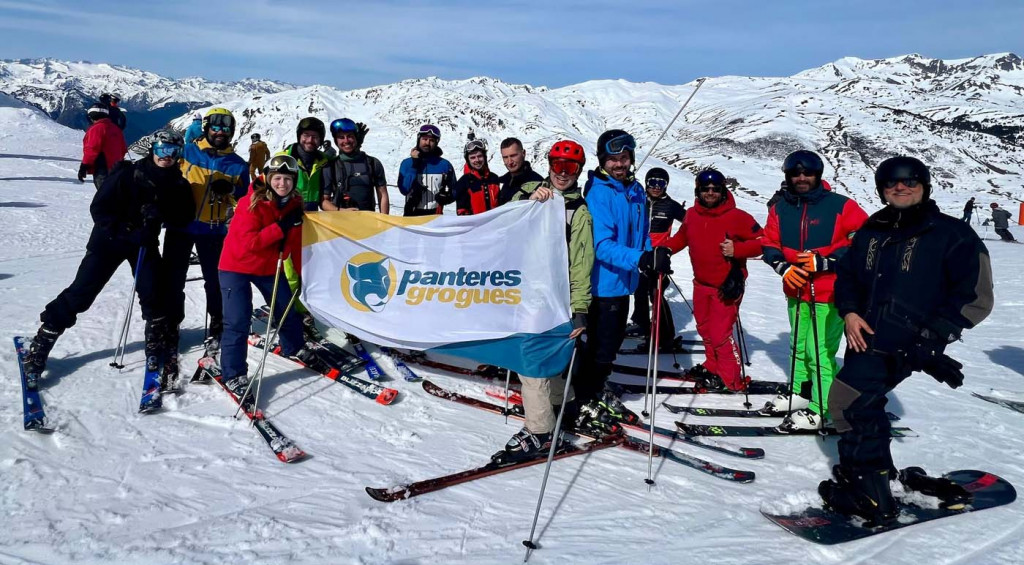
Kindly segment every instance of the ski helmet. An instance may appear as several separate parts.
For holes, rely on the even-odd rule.
[[[992,208],[994,209],[999,207],[997,203],[994,202],[990,204],[990,208]]]
[[[715,191],[722,197],[716,206],[724,202],[726,193],[726,179],[721,172],[713,168],[707,168],[700,171],[695,179],[695,194],[698,203],[703,204],[700,198],[701,189],[707,187],[714,187]]]
[[[798,150],[788,155],[785,160],[782,169],[788,178],[795,173],[802,172],[814,175],[820,179],[823,173],[824,165],[821,159],[816,153],[806,150]]]
[[[666,188],[670,179],[668,173],[665,169],[658,167],[654,167],[647,172],[645,176],[645,184],[649,184],[653,180],[661,180],[664,184],[660,188]]]
[[[295,158],[286,154],[278,154],[271,159],[263,169],[263,173],[268,185],[273,174],[281,173],[290,175],[297,180],[298,176],[299,167]]]
[[[88,119],[95,121],[100,119],[109,117],[109,110],[105,106],[100,103],[96,103],[91,106],[87,111]]]
[[[256,142],[260,141],[261,137],[259,133],[253,133],[251,136],[251,141],[255,143]]]
[[[358,130],[357,124],[352,120],[348,118],[340,118],[331,122],[330,127],[332,138],[336,138],[339,133],[344,132],[356,134]]]
[[[586,161],[585,153],[583,147],[579,144],[570,140],[562,140],[554,144],[549,152],[548,157],[549,162],[555,159],[563,159],[579,163],[582,167]]]
[[[924,192],[923,198],[927,200],[930,196],[931,183],[929,170],[920,160],[907,156],[898,156],[883,161],[876,170],[874,177],[877,192],[883,204],[887,204],[883,192],[885,188],[894,186],[901,181],[917,181],[923,186]]]
[[[625,151],[629,153],[631,161],[635,163],[635,153],[636,143],[634,138],[628,133],[620,129],[614,129],[606,131],[599,136],[597,144],[597,154],[599,162],[602,166],[606,158],[611,155],[617,155]]]
[[[475,151],[483,151],[485,155],[485,159],[488,149],[488,145],[485,139],[471,139],[464,147],[464,157],[468,160],[469,154]]]
[[[304,131],[312,131],[318,134],[321,140],[326,139],[326,129],[324,123],[319,119],[312,116],[301,119],[297,126],[296,131],[296,142]]]
[[[201,121],[202,119],[202,114],[198,112],[195,112],[193,115],[193,120],[196,121]]]
[[[208,131],[211,126],[227,127],[233,134],[235,127],[235,120],[233,114],[227,109],[220,107],[216,107],[209,110],[204,117],[202,123],[202,127],[204,132]]]
[[[176,158],[181,155],[185,144],[182,136],[178,133],[172,130],[166,129],[162,129],[153,133],[150,137],[150,148],[149,153],[158,157],[169,157]]]

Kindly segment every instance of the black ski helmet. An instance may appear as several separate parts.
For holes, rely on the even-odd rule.
[[[670,179],[668,173],[665,169],[658,167],[654,167],[647,172],[645,178],[645,184],[654,179],[661,179],[668,183]]]
[[[109,111],[106,106],[100,103],[97,103],[88,108],[87,113],[89,119],[95,121],[100,119],[109,117]]]
[[[626,131],[619,129],[614,129],[606,131],[599,136],[597,144],[597,153],[599,164],[603,166],[604,161],[608,156],[620,154],[623,151],[628,151],[632,163],[635,163],[635,151],[636,143],[634,138]],[[611,142],[612,147],[608,147]]]
[[[725,176],[716,169],[709,167],[700,171],[695,178],[695,189],[694,191],[697,203],[703,206],[707,207],[700,197],[702,187],[707,186],[714,186],[721,197],[718,202],[712,207],[716,207],[725,202],[727,192]]]
[[[918,180],[924,188],[924,200],[929,199],[931,190],[930,172],[925,164],[916,158],[905,156],[897,156],[885,160],[877,168],[874,176],[877,193],[884,204],[888,204],[884,197],[884,188],[887,183],[904,180]]]
[[[296,128],[296,141],[298,141],[303,131],[312,131],[319,134],[321,141],[326,139],[326,128],[323,122],[319,119],[312,116],[301,119]]]
[[[819,155],[809,150],[799,150],[789,154],[785,160],[782,169],[785,175],[787,187],[790,187],[790,179],[797,173],[802,172],[810,174],[817,177],[819,187],[823,175],[824,165]]]
[[[251,140],[252,142],[256,142],[260,141],[261,137],[260,134],[256,133],[253,133],[251,136]]]

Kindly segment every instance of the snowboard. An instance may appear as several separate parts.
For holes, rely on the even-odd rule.
[[[1010,483],[993,474],[975,470],[958,470],[943,475],[961,485],[975,496],[973,503],[960,510],[947,510],[939,508],[930,508],[900,503],[900,514],[898,520],[892,524],[873,528],[864,527],[862,519],[844,515],[821,508],[813,507],[791,514],[774,514],[763,509],[761,513],[768,519],[791,533],[811,542],[828,545],[843,543],[868,537],[920,523],[1009,504],[1016,500],[1016,491]]]

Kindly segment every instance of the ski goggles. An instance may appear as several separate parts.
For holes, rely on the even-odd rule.
[[[721,188],[725,186],[725,178],[723,174],[716,170],[711,169],[702,171],[698,174],[696,181],[697,187],[701,189],[706,189],[714,187]]]
[[[221,132],[226,133],[230,133],[234,130],[232,126],[220,125],[211,125],[209,128],[211,132],[219,133]]]
[[[606,141],[604,149],[606,154],[612,155],[619,154],[625,151],[635,151],[636,147],[636,142],[632,135],[628,134],[623,134]]]
[[[656,189],[665,190],[668,185],[668,180],[659,178],[654,178],[647,181],[646,184],[648,189]]]
[[[183,147],[178,145],[167,143],[159,143],[152,146],[153,154],[158,158],[169,158],[176,159],[182,155]]]
[[[911,178],[907,179],[893,179],[885,181],[882,184],[883,188],[888,189],[895,188],[898,184],[902,184],[908,188],[914,189],[922,186],[922,182],[915,178]]]
[[[464,152],[466,155],[474,151],[481,150],[485,152],[487,151],[488,147],[486,140],[482,139],[477,139],[470,141],[465,145]]]
[[[582,166],[579,162],[563,159],[555,159],[550,161],[550,170],[552,174],[557,175],[574,176],[578,174],[582,168]]]
[[[227,114],[214,114],[206,117],[207,124],[212,131],[216,126],[217,128],[213,131],[230,131],[234,129],[235,123],[234,118]]]
[[[283,173],[297,175],[299,170],[297,161],[292,157],[288,155],[277,155],[270,160],[263,172],[268,175],[271,173]]]
[[[356,123],[352,120],[347,118],[333,120],[330,125],[330,129],[332,136],[336,137],[340,133],[356,133],[358,128]]]
[[[441,136],[440,131],[438,127],[431,124],[426,124],[421,126],[418,133],[418,136],[431,136],[439,140]]]

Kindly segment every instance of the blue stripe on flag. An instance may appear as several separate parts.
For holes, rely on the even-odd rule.
[[[570,321],[540,334],[532,334],[522,333],[495,339],[455,343],[429,349],[429,351],[466,358],[479,362],[513,370],[521,375],[533,377],[549,378],[561,375],[569,364],[575,340],[567,338],[573,329]]]

